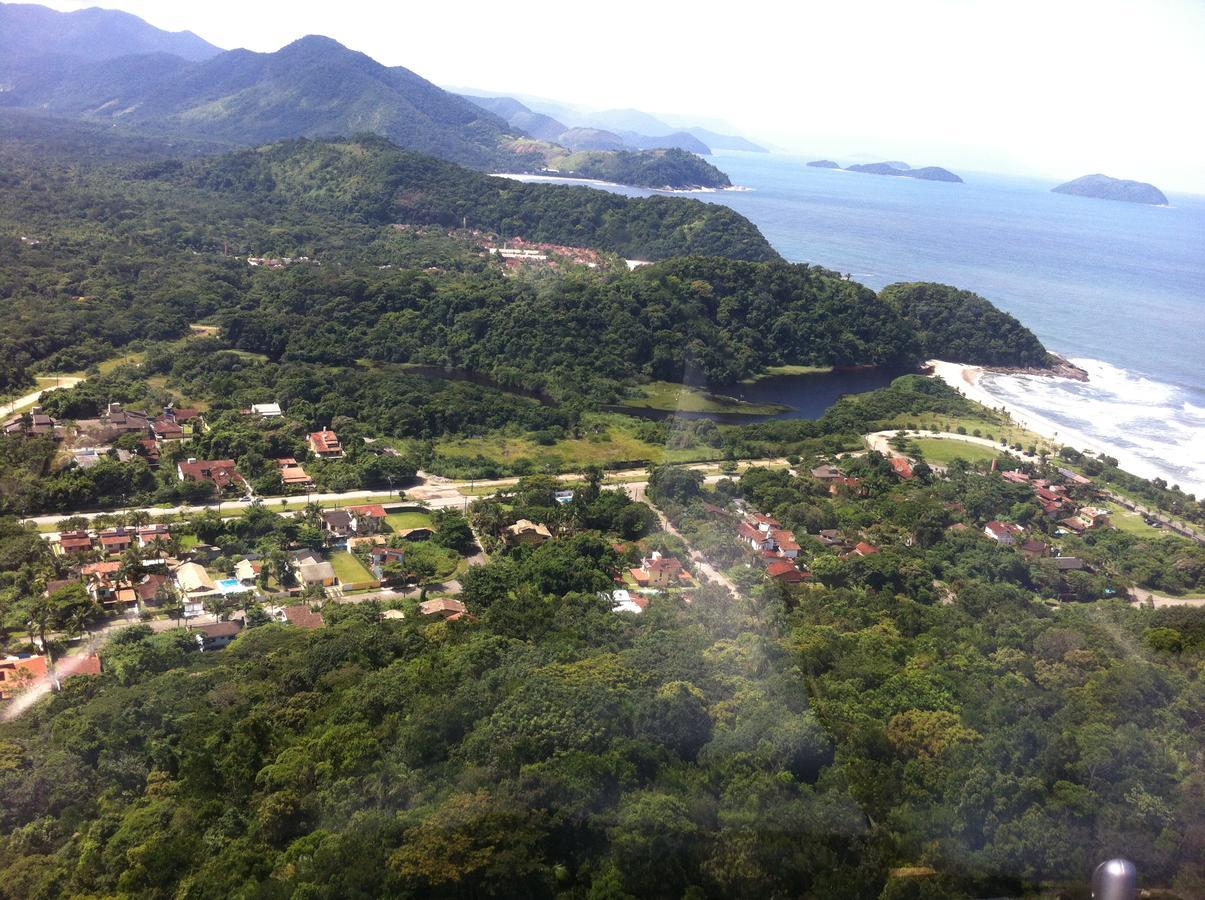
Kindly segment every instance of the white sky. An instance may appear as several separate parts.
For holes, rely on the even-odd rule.
[[[271,2],[214,0],[194,4],[164,0],[47,1],[63,11],[98,5],[127,10],[166,30],[191,30],[220,47],[271,51],[304,34],[323,33],[388,65],[404,65],[438,84],[535,95],[595,108],[635,107],[646,111],[725,120],[745,136],[797,152],[848,161],[852,156],[904,159],[915,165],[1025,173],[1067,180],[1093,171],[1151,182],[1165,189],[1205,193],[1205,118],[1199,112],[1205,83],[1205,0],[947,0],[682,2],[615,0],[602,4],[544,4],[488,2],[386,3],[363,0]]]

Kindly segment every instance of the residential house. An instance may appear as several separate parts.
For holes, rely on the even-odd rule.
[[[829,491],[831,495],[837,496],[844,494],[855,496],[862,495],[865,491],[861,479],[843,475],[829,481]]]
[[[369,558],[370,568],[375,578],[383,580],[385,566],[391,562],[404,563],[405,555],[405,550],[401,548],[393,548],[382,546],[375,546],[369,550]]]
[[[259,404],[254,404],[249,408],[242,411],[244,415],[253,415],[263,419],[283,417],[283,411],[278,403],[261,403]]]
[[[1009,470],[1001,473],[1001,477],[1006,480],[1016,484],[1028,484],[1030,481],[1030,476],[1027,474],[1018,470]]]
[[[1082,534],[1087,530],[1088,526],[1077,516],[1071,516],[1059,520],[1059,524],[1063,526],[1066,530],[1070,531],[1076,534]]]
[[[984,534],[1001,544],[1009,546],[1013,545],[1019,536],[1023,534],[1023,529],[1014,523],[1007,523],[996,520],[992,520],[985,525]]]
[[[48,581],[44,591],[44,596],[48,597],[69,586],[76,583],[76,579],[57,579]]]
[[[387,513],[381,505],[364,505],[347,508],[354,517],[354,530],[359,534],[376,534],[383,530],[386,521]]]
[[[545,524],[538,524],[526,519],[521,519],[504,530],[503,537],[505,543],[510,546],[523,545],[539,545],[551,539],[551,533]]]
[[[909,460],[902,456],[892,456],[890,463],[895,474],[904,480],[910,480],[914,478],[914,472],[911,464]]]
[[[788,584],[797,584],[805,580],[805,576],[798,568],[794,562],[788,559],[776,559],[769,562],[766,570],[769,577],[781,583]]]
[[[246,486],[245,478],[237,471],[235,460],[201,460],[190,458],[177,464],[178,477],[182,481],[187,480],[206,481],[214,485],[218,492],[224,492],[233,487]]]
[[[155,440],[160,443],[174,441],[182,441],[186,438],[184,427],[173,417],[166,414],[155,418],[151,422],[151,430]]]
[[[1081,486],[1087,486],[1093,484],[1092,480],[1073,471],[1065,468],[1058,468],[1057,471],[1062,477],[1074,484]]]
[[[204,625],[189,626],[189,631],[193,633],[201,652],[211,652],[225,649],[241,633],[243,626],[242,621],[230,621]]]
[[[151,468],[158,468],[161,461],[161,451],[158,444],[154,438],[148,438],[139,441],[138,454],[143,457]]]
[[[93,539],[91,533],[86,530],[60,532],[56,548],[61,555],[70,556],[86,554],[93,549]]]
[[[323,627],[325,623],[321,613],[313,610],[308,604],[296,605],[281,607],[276,610],[274,617],[282,624],[290,624],[301,629],[311,629]]]
[[[654,551],[649,558],[642,560],[641,568],[634,568],[630,570],[632,577],[641,588],[663,589],[674,586],[684,580],[689,580],[689,575],[684,572],[681,562],[677,559],[664,557],[658,552]]]
[[[333,565],[311,550],[302,550],[294,553],[294,566],[303,585],[329,587],[335,585],[337,579]]]
[[[156,574],[147,574],[140,583],[134,586],[135,593],[139,601],[145,605],[157,605],[173,601],[176,598],[172,579],[166,575]]]
[[[740,541],[749,544],[752,549],[759,551],[770,551],[774,549],[774,537],[768,532],[763,532],[747,522],[741,522],[737,528],[737,536]]]
[[[649,601],[641,594],[623,589],[615,589],[610,596],[613,603],[612,612],[631,612],[639,615],[648,607]]]
[[[137,537],[136,532],[123,528],[112,528],[99,532],[98,537],[103,552],[108,555],[119,555],[130,549]]]
[[[117,575],[122,565],[118,560],[89,563],[81,568],[81,575],[85,580],[85,585],[88,592],[97,602],[110,606],[136,600],[136,596],[119,596],[122,590],[128,590],[130,586],[119,584]]]
[[[281,458],[274,461],[278,465],[280,476],[285,489],[309,490],[315,487],[315,482],[294,458]]]
[[[880,548],[865,541],[860,541],[855,546],[850,555],[855,555],[861,557],[865,557],[882,552]]]
[[[801,547],[797,542],[793,531],[781,530],[776,530],[771,533],[777,554],[782,557],[793,559],[798,557]]]
[[[847,548],[849,546],[840,530],[834,529],[822,529],[816,535],[812,535],[813,538],[826,548],[839,550]]]
[[[47,660],[43,655],[20,655],[0,658],[0,699],[5,700],[11,699],[34,683],[47,677],[49,672]]]
[[[176,567],[173,574],[180,591],[187,596],[201,596],[213,593],[217,590],[215,583],[204,567],[194,562],[186,562]]]
[[[113,402],[108,405],[107,411],[100,421],[112,432],[121,434],[128,433],[141,433],[150,431],[150,415],[139,411],[125,410],[121,403]]]
[[[355,533],[355,518],[349,509],[333,509],[324,511],[320,514],[324,530],[330,535],[336,537],[347,537]]]
[[[234,569],[234,576],[244,585],[248,587],[255,587],[262,569],[262,563],[245,558],[243,558],[236,563]]]
[[[336,433],[324,427],[321,431],[309,434],[307,443],[310,451],[320,458],[327,459],[335,459],[344,457],[344,451]]]
[[[843,473],[839,469],[832,465],[824,464],[811,469],[811,474],[813,478],[822,481],[831,481],[842,477]]]
[[[172,541],[172,537],[168,526],[162,523],[149,524],[151,525],[139,526],[137,529],[137,538],[140,546],[145,548],[153,545],[157,541],[165,543]]]
[[[1048,544],[1042,541],[1034,539],[1027,539],[1018,546],[1023,555],[1030,559],[1035,559],[1047,556],[1051,548]]]
[[[1109,510],[1101,508],[1089,507],[1082,507],[1077,514],[1077,518],[1084,524],[1085,528],[1091,528],[1100,527],[1108,524],[1110,515]]]
[[[1087,568],[1086,563],[1081,558],[1075,557],[1066,557],[1061,556],[1053,558],[1053,561],[1056,569],[1060,571],[1079,571]]]
[[[425,616],[437,615],[448,621],[455,621],[467,615],[467,610],[464,604],[460,601],[448,598],[442,598],[425,601],[419,605],[420,613]]]

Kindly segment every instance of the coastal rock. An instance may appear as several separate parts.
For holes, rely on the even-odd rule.
[[[1051,353],[1049,366],[1041,368],[1033,367],[1015,367],[985,366],[985,370],[1001,374],[1020,375],[1038,375],[1048,377],[1059,377],[1084,382],[1089,380],[1088,372],[1064,357]]]
[[[1148,183],[1116,178],[1098,173],[1084,176],[1052,188],[1053,192],[1078,196],[1152,205],[1168,205],[1167,197],[1156,187]]]

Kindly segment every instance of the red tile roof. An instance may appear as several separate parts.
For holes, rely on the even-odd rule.
[[[294,606],[283,607],[283,614],[290,624],[300,628],[318,628],[324,626],[324,620],[321,613],[312,611],[308,605],[303,604]]]
[[[364,505],[347,508],[356,515],[383,519],[388,515],[382,505]]]
[[[234,460],[197,460],[179,462],[179,470],[185,479],[201,480],[210,481],[220,488],[224,488],[241,479]]]
[[[853,551],[855,553],[861,556],[865,556],[881,552],[879,547],[864,541],[862,541],[857,543]]]
[[[894,470],[901,478],[910,479],[914,477],[914,473],[910,462],[904,457],[897,456],[891,458],[891,465]]]

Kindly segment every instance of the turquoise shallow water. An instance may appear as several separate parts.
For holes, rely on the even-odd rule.
[[[1133,471],[1205,493],[1205,197],[1169,193],[1168,209],[1050,193],[1055,182],[959,171],[966,184],[950,184],[807,168],[804,157],[729,152],[712,158],[744,190],[691,194],[699,199],[727,204],[754,221],[784,258],[834,268],[875,289],[896,281],[932,279],[976,291],[1020,318],[1053,350],[1083,363],[1093,375],[1088,385],[1056,379],[990,377],[984,386],[1006,403],[1037,412],[1111,450]],[[648,190],[608,187],[629,195],[648,195]],[[916,166],[941,160],[908,160]]]

